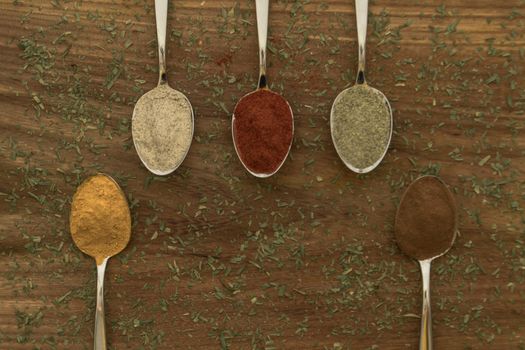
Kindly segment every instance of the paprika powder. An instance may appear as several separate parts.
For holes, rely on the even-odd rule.
[[[235,107],[232,128],[234,144],[239,157],[248,170],[255,174],[272,174],[277,171],[287,157],[293,139],[293,117],[291,109],[286,100],[278,94],[267,89],[259,89],[242,98]]]

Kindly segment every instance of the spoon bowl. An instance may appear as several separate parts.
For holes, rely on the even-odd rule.
[[[342,91],[335,99],[331,109],[330,120],[331,135],[334,146],[339,157],[342,160],[346,167],[356,173],[368,173],[375,169],[381,162],[387,153],[389,145],[391,141],[393,130],[393,123],[392,110],[389,102],[385,95],[380,91],[370,86],[366,82],[362,84],[357,84]],[[387,125],[388,132],[379,140],[383,143],[382,145],[366,143],[354,135],[346,133],[339,134],[340,126],[341,121],[337,119],[337,110],[345,104],[344,100],[345,96],[357,95],[359,89],[367,91],[370,98],[377,100],[377,104],[381,105],[389,116],[388,120],[382,121]],[[367,164],[359,164],[351,159],[352,155],[344,144],[350,142],[358,144],[361,152],[368,152],[372,160],[367,162]],[[358,133],[363,134],[370,133],[373,128],[378,125],[371,124],[369,120],[363,120],[362,123],[352,125],[354,130],[360,129]],[[355,141],[348,141],[354,136]],[[353,152],[358,152],[354,148]],[[361,101],[355,101],[356,104]],[[343,144],[343,138],[345,139]]]
[[[156,175],[162,176],[170,174],[180,166],[189,151],[194,132],[194,113],[190,102],[183,93],[170,87],[167,83],[162,83],[139,98],[135,106],[132,118],[132,136],[134,145],[138,155],[144,165],[148,170]],[[162,126],[156,122],[160,119],[164,120]],[[166,113],[174,110],[178,113]]]
[[[414,259],[419,261],[437,258],[446,253],[454,243],[457,229],[457,209],[454,198],[447,186],[440,178],[430,175],[426,175],[418,178],[410,184],[401,198],[395,221],[395,235],[396,241],[402,252]],[[450,223],[446,225],[447,219]],[[428,201],[432,199],[432,204]]]
[[[261,178],[267,178],[277,173],[284,163],[290,151],[292,143],[294,130],[293,112],[289,104],[281,95],[266,88],[260,88],[243,96],[236,104],[232,118],[231,128],[232,130],[232,137],[236,154],[247,171],[252,175]],[[277,166],[270,168],[265,165],[269,163],[263,154],[252,164],[244,155],[245,150],[240,143],[237,133],[241,131],[254,131],[254,121],[245,122],[236,118],[236,111],[242,108],[248,108],[256,106],[252,101],[262,94],[271,94],[276,97],[277,103],[286,106],[287,114],[283,115],[276,115],[272,113],[267,113],[276,119],[272,122],[282,124],[284,128],[291,128],[291,135],[285,147],[276,151],[281,160]],[[258,133],[257,137],[249,141],[253,144],[244,147],[251,149],[258,146],[258,142],[266,145],[271,142],[271,137],[263,127],[258,126]],[[266,168],[263,172],[254,170],[256,168]],[[272,106],[268,106],[269,112]]]
[[[125,194],[115,180],[107,174],[100,173],[89,177],[81,183],[73,196],[70,215],[70,229],[74,243],[81,251],[95,259],[99,266],[104,260],[121,252],[127,245],[131,236],[131,215]],[[102,228],[96,237],[89,237],[88,232],[92,231],[95,225]],[[116,215],[123,217],[124,221],[113,223],[112,219]]]

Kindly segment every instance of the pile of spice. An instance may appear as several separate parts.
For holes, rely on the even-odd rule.
[[[361,84],[345,90],[337,97],[332,109],[331,120],[332,136],[335,148],[344,163],[359,169],[364,169],[373,165],[383,157],[389,145],[391,130],[391,117],[390,110],[382,94],[365,84]]]
[[[395,229],[396,241],[403,252],[414,259],[421,260],[429,259],[440,255],[447,251],[454,240],[457,227],[457,218],[455,201],[451,193],[443,182],[434,176],[424,176],[412,183],[403,196],[396,216]]]
[[[125,197],[119,186],[109,177],[99,174],[89,178],[79,186],[73,198],[70,219],[70,232],[75,243],[82,252],[95,258],[97,265],[101,264],[105,258],[115,255],[124,249],[129,241],[131,232],[131,219],[129,207]]]
[[[293,116],[289,104],[278,94],[266,89],[260,89],[242,98],[234,109],[233,136],[236,149],[239,156],[244,165],[252,172],[258,174],[270,174],[275,172],[285,160],[291,145],[293,136]]]
[[[190,147],[193,135],[193,121],[191,105],[183,94],[171,88],[167,84],[163,84],[148,92],[141,97],[141,103],[137,103],[133,114],[132,127],[133,140],[137,153],[149,169],[157,173],[168,173],[181,164],[185,157]]]

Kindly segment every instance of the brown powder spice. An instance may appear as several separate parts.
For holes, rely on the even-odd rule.
[[[434,176],[423,176],[414,181],[409,187],[404,194],[397,212],[395,224],[395,235],[397,243],[403,252],[414,259],[421,260],[429,259],[440,255],[447,251],[453,242],[457,228],[457,214],[455,201],[453,196],[444,183],[438,178]]]
[[[73,197],[70,218],[70,232],[75,243],[82,252],[95,258],[97,265],[101,264],[105,258],[115,255],[124,249],[129,241],[131,233],[131,217],[129,207],[124,194],[116,182],[108,176],[101,174],[97,174],[84,181],[78,188]]]

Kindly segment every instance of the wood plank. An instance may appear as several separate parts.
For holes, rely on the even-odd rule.
[[[417,349],[419,327],[420,279],[417,265],[402,255],[394,243],[392,230],[397,201],[409,182],[422,173],[438,173],[453,189],[461,210],[461,233],[453,250],[434,264],[432,284],[435,348],[440,349],[519,349],[525,346],[525,237],[523,208],[525,173],[524,104],[524,14],[522,1],[404,1],[374,1],[370,6],[367,79],[389,97],[394,110],[395,133],[388,155],[380,167],[365,177],[350,173],[339,160],[329,138],[329,109],[337,93],[353,83],[356,70],[356,36],[353,3],[345,0],[272,2],[270,25],[269,79],[272,87],[286,97],[294,109],[296,134],[290,157],[277,175],[264,181],[250,177],[237,160],[231,140],[231,112],[237,100],[255,87],[258,61],[253,1],[170,1],[168,59],[170,83],[189,97],[196,113],[195,138],[187,158],[178,172],[164,178],[152,177],[141,164],[133,148],[129,126],[134,103],[141,94],[155,86],[157,62],[153,5],[151,1],[0,1],[0,250],[0,349],[91,349],[96,275],[93,261],[74,248],[68,230],[69,203],[76,186],[87,176],[101,170],[117,178],[133,204],[134,229],[129,247],[109,263],[106,279],[106,318],[111,349]]]

